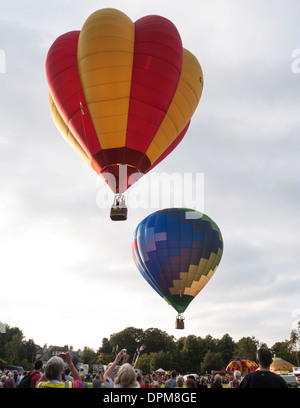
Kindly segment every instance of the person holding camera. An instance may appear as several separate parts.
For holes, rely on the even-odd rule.
[[[108,368],[104,374],[105,388],[140,388],[140,385],[137,380],[135,371],[131,364],[127,363],[129,356],[127,353],[126,349],[122,349],[117,355],[113,363],[110,364]],[[118,364],[123,358],[121,367],[118,370],[115,376],[113,381],[111,377]]]
[[[82,388],[82,381],[80,375],[72,361],[72,357],[70,352],[66,352],[65,354],[61,353],[56,356],[51,357],[48,361],[45,367],[45,370],[43,375],[37,384],[35,388]],[[73,381],[62,381],[62,377],[65,371],[64,356],[66,362],[71,370]]]

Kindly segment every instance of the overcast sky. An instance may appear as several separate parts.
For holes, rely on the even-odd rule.
[[[156,327],[178,338],[192,334],[203,337],[209,334],[218,339],[228,332],[236,342],[243,336],[252,336],[271,347],[275,342],[287,339],[300,316],[300,247],[300,75],[293,68],[298,62],[291,56],[294,50],[300,49],[299,4],[297,0],[241,0],[151,1],[141,0],[115,1],[51,0],[1,1],[0,28],[0,266],[1,273],[0,321],[18,327],[38,344],[73,345],[75,349],[89,346],[98,349],[103,339],[130,326],[144,329]],[[80,30],[86,19],[92,12],[105,7],[118,8],[134,21],[148,14],[158,14],[171,20],[179,30],[184,46],[196,56],[202,66],[204,77],[204,91],[185,138],[175,151],[153,171],[157,174],[191,174],[194,188],[201,192],[193,208],[204,212],[218,224],[224,239],[224,256],[215,275],[186,311],[185,330],[175,330],[176,312],[147,284],[138,271],[132,258],[131,241],[134,229],[145,216],[163,207],[176,195],[153,191],[159,204],[156,208],[149,198],[146,208],[129,208],[128,221],[112,222],[109,217],[109,207],[101,205],[103,193],[107,189],[109,205],[112,195],[102,181],[68,145],[55,127],[48,108],[48,90],[45,73],[45,61],[48,49],[59,35],[72,30]],[[135,186],[136,196],[152,187],[149,174]],[[203,177],[205,185],[195,183],[197,173]],[[191,200],[191,191],[187,191],[184,199]]]

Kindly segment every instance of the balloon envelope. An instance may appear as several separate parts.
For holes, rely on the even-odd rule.
[[[191,118],[199,102],[203,86],[203,76],[200,64],[192,53],[183,48],[181,38],[174,24],[166,18],[155,15],[145,16],[134,23],[121,11],[109,8],[96,11],[85,22],[81,31],[72,31],[58,37],[49,50],[46,61],[46,73],[50,93],[49,100],[51,113],[56,124],[67,141],[97,173],[101,174],[115,193],[122,193],[138,179],[137,175],[145,174],[167,156],[180,142],[188,129]],[[119,165],[126,165],[126,174],[120,177]]]
[[[137,227],[134,233],[132,244],[133,258],[140,272],[152,288],[171,305],[179,313],[183,313],[191,301],[197,296],[214,274],[221,259],[223,251],[223,240],[218,226],[206,215],[194,210],[171,208],[155,212],[144,219]]]
[[[272,371],[281,372],[292,372],[293,370],[294,365],[286,361],[279,357],[275,356],[270,367],[271,372]]]
[[[250,372],[256,371],[258,368],[258,367],[257,363],[250,360],[245,360],[238,358],[229,363],[226,368],[226,371],[233,372],[237,370],[240,371],[242,376],[243,376],[249,373]]]

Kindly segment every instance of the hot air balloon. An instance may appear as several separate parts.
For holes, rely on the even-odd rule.
[[[119,10],[108,8],[99,10],[89,16],[80,31],[72,31],[62,35],[55,40],[48,52],[46,62],[46,73],[49,89],[49,98],[50,110],[55,123],[67,141],[97,173],[101,175],[115,194],[115,198],[118,202],[115,207],[126,208],[122,194],[141,176],[151,170],[173,150],[183,138],[189,126],[191,118],[199,102],[203,87],[203,76],[201,67],[196,57],[182,46],[181,38],[174,24],[166,18],[155,15],[146,16],[134,22]],[[126,215],[116,211],[116,219],[126,219]]]
[[[250,360],[245,360],[238,357],[236,357],[235,360],[231,361],[226,367],[226,371],[231,372],[233,372],[237,370],[241,372],[241,374],[243,377],[250,372],[256,371],[258,369],[258,365],[257,363]]]
[[[214,274],[220,262],[223,251],[223,242],[220,230],[213,220],[196,210],[171,208],[154,212],[141,221],[135,230],[132,242],[133,258],[141,274],[153,289],[178,312],[175,326],[180,329],[185,327],[182,314],[190,303],[202,290]]]
[[[270,370],[275,372],[277,373],[286,374],[293,371],[294,365],[290,363],[275,355],[273,359],[272,363],[270,367]]]

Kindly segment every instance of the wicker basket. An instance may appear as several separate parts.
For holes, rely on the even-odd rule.
[[[178,329],[184,329],[184,321],[182,320],[176,320],[175,324],[175,328]]]
[[[111,209],[110,214],[110,218],[114,221],[120,221],[127,220],[127,209],[126,207],[112,206]]]

